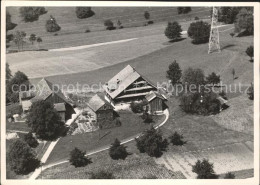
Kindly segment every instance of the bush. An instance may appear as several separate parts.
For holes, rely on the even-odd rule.
[[[206,80],[208,84],[216,85],[220,83],[220,75],[215,75],[217,74],[213,72],[209,75],[208,76],[207,78],[206,76]]]
[[[205,78],[203,70],[199,68],[195,69],[191,68],[187,68],[189,69],[184,70],[182,77],[182,81],[184,85],[185,84],[189,86],[193,85],[195,87],[193,88],[197,88],[201,85],[204,85],[205,83]]]
[[[44,7],[22,7],[18,10],[20,11],[20,16],[24,19],[22,20],[26,22],[30,22],[37,21],[39,17],[39,16],[44,14],[47,13],[47,12]]]
[[[203,161],[198,160],[195,165],[192,166],[192,172],[196,173],[197,175],[197,179],[217,179],[218,177],[218,175],[216,175],[213,169],[213,164],[209,163],[208,160],[204,159],[203,160]]]
[[[146,23],[149,25],[150,24],[154,24],[154,21],[150,20]]]
[[[112,172],[108,172],[103,170],[100,171],[95,173],[93,172],[91,172],[90,177],[90,179],[115,179],[115,178]]]
[[[46,25],[45,25],[47,33],[48,32],[56,32],[60,30],[61,28],[57,23],[55,18],[52,16],[50,16],[50,19],[46,21]]]
[[[254,52],[254,47],[253,46],[249,46],[246,51],[246,54],[250,57],[250,61],[253,62]]]
[[[170,142],[174,145],[180,146],[185,144],[187,142],[183,141],[183,135],[181,135],[176,132],[174,132],[174,134],[169,137]]]
[[[179,65],[176,61],[175,59],[169,66],[169,68],[167,72],[166,71],[166,76],[170,81],[171,79],[171,84],[174,85],[180,82],[180,79],[182,75],[182,70],[181,70]]]
[[[174,21],[175,22],[168,22],[168,24],[166,28],[164,34],[165,32],[165,36],[169,39],[174,40],[180,39],[181,35],[182,29],[178,22]]]
[[[199,20],[199,17],[195,16],[194,20]]]
[[[144,123],[152,123],[153,122],[153,118],[152,115],[146,112],[143,112],[142,118],[144,121]]]
[[[225,174],[224,179],[235,179],[235,174],[234,174],[230,172],[229,172]]]
[[[9,163],[11,170],[12,170],[17,174],[25,175],[28,174],[33,171],[40,166],[40,162],[36,157],[36,153],[23,141],[18,139],[12,143],[10,147],[7,155],[7,159]]]
[[[30,132],[25,135],[24,136],[24,140],[30,147],[35,148],[39,145],[38,141],[34,138],[36,137],[33,137],[32,133]]]
[[[150,18],[150,13],[147,11],[145,11],[144,14],[144,18],[147,20],[151,19]]]
[[[51,102],[45,101],[36,101],[38,102],[33,102],[30,108],[27,116],[27,120],[26,122],[28,125],[32,130],[32,132],[36,133],[36,137],[40,139],[47,140],[54,140],[56,139],[63,134],[62,131],[64,131],[64,122],[62,122],[60,117],[58,113],[54,108],[53,104]]]
[[[89,159],[89,158],[85,156],[85,152],[83,152],[77,148],[76,148],[70,152],[70,158],[69,160],[71,164],[72,165],[76,167],[82,167],[87,165],[91,163],[92,163],[91,159]]]
[[[210,31],[210,27],[212,26],[206,22],[200,21],[195,22],[191,23],[188,29],[188,36],[192,39],[192,43],[194,44],[198,44],[205,43],[209,41]]]
[[[23,112],[22,106],[19,104],[13,104],[8,107],[8,111],[6,112],[8,112],[12,115],[17,114],[21,115]]]
[[[110,19],[104,21],[104,26],[106,26],[106,29],[109,30],[114,30],[115,29],[114,24]]]
[[[230,36],[233,38],[235,34],[236,33],[231,32],[233,33],[230,33]]]
[[[114,160],[122,159],[125,160],[125,159],[128,155],[128,153],[125,146],[121,145],[120,146],[120,141],[116,138],[114,142],[109,149],[109,153],[110,157]]]
[[[153,128],[150,129],[145,131],[141,137],[135,139],[136,141],[136,145],[138,149],[141,153],[147,153],[149,156],[154,157],[160,157],[163,153],[163,152],[167,150],[168,145],[168,141],[162,137],[161,133]]]
[[[91,32],[89,28],[88,27],[85,31],[85,33],[87,33]]]
[[[143,108],[144,104],[143,102],[131,102],[130,106],[131,110],[135,113],[142,113],[143,112]]]
[[[6,12],[6,32],[10,30],[12,30],[18,25],[14,23],[12,23],[11,18],[11,16],[9,12],[7,10]]]
[[[95,11],[94,13],[91,9],[91,7],[76,7],[76,14],[77,18],[82,19],[91,17],[96,14],[95,13]]]

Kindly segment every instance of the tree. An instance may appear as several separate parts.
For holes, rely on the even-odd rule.
[[[247,94],[248,94],[250,100],[254,100],[254,87],[252,82],[251,85],[247,90]]]
[[[253,9],[250,9],[242,8],[237,15],[237,16],[235,24],[235,32],[242,33],[244,34],[242,35],[253,35],[254,33]]]
[[[235,179],[235,174],[230,172],[229,172],[225,174],[224,179]]]
[[[90,159],[86,156],[85,155],[86,153],[82,151],[75,147],[75,149],[70,152],[70,158],[69,160],[71,164],[72,165],[76,167],[82,167],[87,165],[91,163],[92,163],[91,159]]]
[[[191,7],[177,7],[178,14],[185,14],[190,12],[191,11]]]
[[[122,29],[123,28],[122,24],[120,20],[117,20],[117,25],[118,29]]]
[[[20,11],[20,15],[23,19],[24,22],[33,22],[38,20],[40,15],[42,15],[46,13],[47,13],[47,12],[44,7],[22,7],[18,10]]]
[[[219,17],[218,15],[218,20],[219,22],[223,22],[227,24],[233,24],[235,22],[237,14],[238,14],[240,9],[242,8],[239,7],[220,7],[218,13]]]
[[[128,153],[125,146],[121,145],[119,140],[116,138],[114,142],[109,149],[109,153],[110,157],[114,160],[122,159],[124,160],[128,155]]]
[[[183,135],[180,134],[176,132],[173,133],[175,134],[172,134],[169,138],[170,142],[174,145],[180,146],[186,143],[187,142],[183,141]]]
[[[192,166],[192,172],[193,172],[197,174],[197,179],[217,179],[218,177],[218,175],[216,175],[213,169],[213,164],[211,163],[209,163],[209,161],[205,159],[201,160],[203,161],[198,160],[195,165]]]
[[[19,52],[21,48],[23,51],[23,45],[25,42],[26,33],[23,31],[16,31],[14,35],[14,39],[13,39],[18,48],[18,50]]]
[[[171,80],[172,85],[174,85],[180,82],[180,79],[182,75],[182,70],[181,70],[179,65],[176,61],[175,59],[169,66],[169,68],[167,72],[165,73],[167,73],[166,76],[169,80]]]
[[[234,37],[235,33],[231,32],[230,35],[232,38]]]
[[[150,13],[147,11],[145,11],[144,14],[144,18],[147,20],[151,19],[150,18]]]
[[[36,42],[36,38],[37,39],[35,34],[31,34],[29,38],[29,40],[32,44],[32,46],[35,40]]]
[[[9,12],[7,10],[6,12],[6,32],[10,30],[12,30],[18,25],[14,23],[12,23],[11,18],[11,16]]]
[[[11,71],[9,67],[9,65],[10,64],[6,63],[6,80],[9,81],[10,80],[12,76]]]
[[[115,29],[114,24],[110,19],[104,21],[104,26],[106,26],[106,29],[109,30],[114,30]]]
[[[36,39],[38,48],[39,50],[39,45],[42,41],[42,38],[41,37],[37,37],[37,39]]]
[[[209,23],[201,21],[199,21],[191,23],[188,29],[188,36],[192,39],[192,43],[194,44],[198,44],[205,43],[209,41],[210,31],[210,27],[211,27]]]
[[[199,69],[200,68],[194,69],[189,67],[188,69],[184,70],[183,77],[182,75],[182,80],[183,84],[185,84],[189,86],[191,85],[195,85],[197,89],[198,87],[199,86],[205,84],[205,78],[203,70]]]
[[[233,80],[235,80],[235,69],[233,68],[232,70]]]
[[[48,32],[56,32],[60,30],[61,28],[57,23],[56,19],[51,15],[50,14],[50,19],[46,21],[46,25],[45,25],[47,33]]]
[[[215,71],[214,73],[213,71],[211,74],[206,77],[206,80],[208,84],[216,85],[220,83],[220,75],[216,75]]]
[[[18,139],[12,143],[9,149],[7,156],[8,162],[10,166],[11,170],[13,170],[16,174],[20,174],[25,175],[33,171],[38,167],[40,166],[40,162],[36,157],[36,153],[23,141]]]
[[[32,132],[30,132],[24,135],[24,140],[30,147],[35,148],[39,145],[38,141],[33,136]]]
[[[143,135],[138,138],[134,139],[136,140],[136,145],[138,149],[141,153],[147,153],[149,156],[154,157],[160,157],[163,153],[163,152],[167,150],[168,144],[168,143],[167,139],[163,139],[162,134],[158,131],[156,130],[152,127],[151,129],[147,130],[143,133]]]
[[[174,21],[175,22],[168,22],[168,24],[166,28],[164,34],[165,32],[165,36],[169,39],[174,40],[180,39],[181,35],[182,29],[178,22]]]
[[[33,102],[27,116],[27,121],[26,121],[29,127],[31,128],[32,132],[36,133],[36,137],[40,139],[47,140],[54,140],[58,138],[61,134],[61,133],[64,129],[64,122],[62,122],[60,117],[58,113],[54,108],[53,104],[51,102],[45,101],[36,101],[38,102]]]
[[[253,62],[254,52],[254,47],[253,46],[249,46],[246,51],[246,54],[251,58],[250,61]]]
[[[94,173],[95,172],[91,172],[90,175],[90,179],[115,179],[115,178],[112,172],[108,172],[103,170],[99,171]]]
[[[144,111],[142,117],[144,121],[144,123],[152,123],[153,122],[153,118],[151,114],[150,114],[146,111]]]
[[[94,14],[95,16],[95,12],[93,11],[92,11],[91,7],[76,7],[76,14],[77,18],[82,19],[92,17]]]

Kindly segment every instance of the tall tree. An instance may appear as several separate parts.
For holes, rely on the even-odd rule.
[[[29,173],[33,171],[38,167],[40,166],[40,162],[36,157],[36,153],[23,141],[18,139],[12,143],[9,149],[7,156],[8,162],[10,166],[11,170],[13,170],[16,174],[20,174],[24,175]]]
[[[76,148],[70,152],[70,158],[69,160],[72,165],[76,167],[80,167],[85,166],[91,163],[92,163],[91,159],[90,159],[84,155],[86,154],[86,153],[82,151],[77,148]]]
[[[207,76],[206,79],[207,83],[210,84],[215,85],[220,83],[220,75],[218,75],[214,72],[213,72]]]
[[[55,18],[51,15],[50,16],[50,20],[49,18],[46,22],[45,28],[46,26],[46,31],[49,32],[56,32],[60,30],[61,28],[58,24]]]
[[[165,30],[165,32],[164,32],[166,37],[172,40],[175,40],[180,38],[181,36],[182,29],[178,22],[174,21],[175,22],[168,22],[168,24]]]
[[[189,67],[188,69],[184,70],[183,75],[183,79],[182,77],[183,84],[192,85],[198,87],[199,85],[203,85],[205,82],[205,78],[203,70],[202,70],[198,68],[199,69],[194,69]]]
[[[250,84],[252,85],[248,88],[247,93],[250,100],[254,100],[254,88],[253,83]]]
[[[11,18],[11,16],[9,12],[7,10],[6,13],[6,32],[13,29],[18,25],[14,23],[12,23]]]
[[[218,177],[218,175],[216,175],[213,168],[213,164],[211,163],[209,163],[209,161],[205,159],[201,160],[203,161],[198,160],[195,165],[192,166],[192,172],[196,173],[197,175],[197,179],[217,179]]]
[[[92,11],[91,7],[76,7],[76,14],[77,18],[82,19],[92,17],[94,14],[95,16],[95,12],[93,11]]]
[[[16,31],[14,35],[14,39],[13,39],[18,48],[18,52],[19,51],[22,49],[23,51],[23,46],[25,42],[26,33],[23,31]]]
[[[9,67],[9,65],[10,64],[6,63],[6,80],[9,81],[10,80],[12,76],[11,71]]]
[[[18,10],[20,11],[20,15],[23,19],[24,22],[33,22],[38,20],[40,15],[42,15],[46,13],[47,13],[47,12],[44,7],[22,7]]]
[[[35,34],[31,34],[29,38],[29,40],[33,45],[34,41],[36,41],[36,37],[37,38]]]
[[[150,13],[147,11],[145,11],[144,14],[144,18],[147,20],[151,19],[150,18]]]
[[[175,84],[180,82],[180,79],[182,75],[182,70],[181,70],[179,65],[176,61],[175,59],[169,66],[169,68],[167,72],[165,73],[167,73],[166,76],[169,80],[171,80],[172,85],[176,85]]]
[[[121,145],[119,140],[116,138],[114,142],[109,149],[109,154],[111,158],[115,160],[122,159],[124,160],[128,155],[128,153],[125,146]]]
[[[38,102],[33,102],[27,116],[27,121],[26,121],[29,127],[31,128],[32,132],[36,133],[36,137],[40,139],[47,140],[54,140],[58,138],[62,133],[60,132],[64,131],[64,122],[62,122],[60,117],[58,113],[54,108],[53,104],[51,102],[45,101],[36,101]]]
[[[192,40],[193,38],[192,43],[196,44],[205,43],[209,41],[210,32],[210,28],[211,26],[207,22],[199,21],[198,21],[196,22],[191,23],[188,29],[188,35]]]
[[[168,144],[169,144],[167,140],[163,138],[161,133],[157,130],[156,130],[152,127],[151,129],[147,130],[143,133],[143,135],[136,139],[136,145],[138,149],[141,153],[147,153],[149,156],[154,157],[158,157],[162,156],[163,152],[167,150]]]
[[[249,46],[246,51],[246,53],[250,58],[251,63],[253,61],[254,53],[254,47],[253,46]]]
[[[253,10],[251,9],[242,8],[237,15],[237,18],[235,24],[235,32],[237,32],[241,33],[241,32],[246,35],[253,35],[254,33],[254,29]]]

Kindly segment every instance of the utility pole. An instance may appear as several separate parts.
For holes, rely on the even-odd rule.
[[[211,53],[215,51],[219,52],[221,51],[220,48],[219,38],[218,23],[218,9],[215,7],[213,7],[212,17],[211,28],[209,42],[209,46],[208,53]]]

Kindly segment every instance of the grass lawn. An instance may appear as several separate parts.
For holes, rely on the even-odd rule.
[[[150,11],[151,19],[156,23],[166,22],[172,20],[176,20],[183,21],[191,19],[193,20],[196,15],[201,18],[209,16],[209,7],[193,7],[191,12],[187,14],[177,15],[177,7],[105,7],[91,7],[95,13],[93,17],[86,19],[77,19],[75,12],[75,7],[46,7],[47,13],[39,17],[38,21],[28,23],[24,23],[19,15],[19,7],[8,7],[7,9],[12,17],[12,22],[17,23],[17,27],[13,30],[9,31],[10,34],[17,30],[21,30],[26,32],[28,36],[33,33],[42,37],[43,41],[40,45],[40,48],[59,48],[74,45],[83,45],[89,43],[94,43],[96,39],[90,39],[100,34],[96,32],[104,32],[105,29],[104,24],[104,20],[110,18],[116,27],[117,20],[120,20],[124,27],[124,28],[141,27],[147,22],[144,18],[144,11]],[[45,27],[46,20],[50,18],[50,14],[54,16],[57,22],[61,26],[61,30],[58,32],[58,36],[54,36],[54,33],[47,33]],[[33,45],[29,42],[25,47],[25,49],[36,49],[36,44]],[[115,31],[106,31],[105,33],[101,33],[102,35],[114,32]],[[10,49],[18,49],[12,43]],[[84,33],[87,28],[92,32],[89,33]]]
[[[141,154],[137,149],[134,141],[126,144],[128,153],[129,152],[133,154],[129,156],[124,160],[112,160],[109,156],[108,151],[106,151],[92,155],[91,158],[93,163],[85,167],[76,168],[68,163],[67,163],[50,168],[44,171],[37,179],[88,179],[90,176],[90,172],[96,172],[102,170],[113,172],[115,178],[124,179],[136,179],[146,177],[151,175],[161,179],[181,179],[185,178],[180,171],[174,172],[168,170],[162,165],[157,165],[152,158],[145,154]]]
[[[143,131],[150,128],[150,124],[145,124],[140,116],[132,113],[128,111],[119,112],[120,119],[122,123],[122,126],[113,128],[100,130],[95,132],[89,133],[80,134],[72,136],[67,136],[60,139],[54,149],[51,153],[46,163],[49,164],[55,162],[63,161],[69,159],[69,153],[76,147],[86,152],[90,152],[111,144],[117,138],[120,140],[126,139],[130,137],[134,136]],[[158,123],[162,122],[165,118],[165,116],[155,116],[154,119],[154,123]]]

